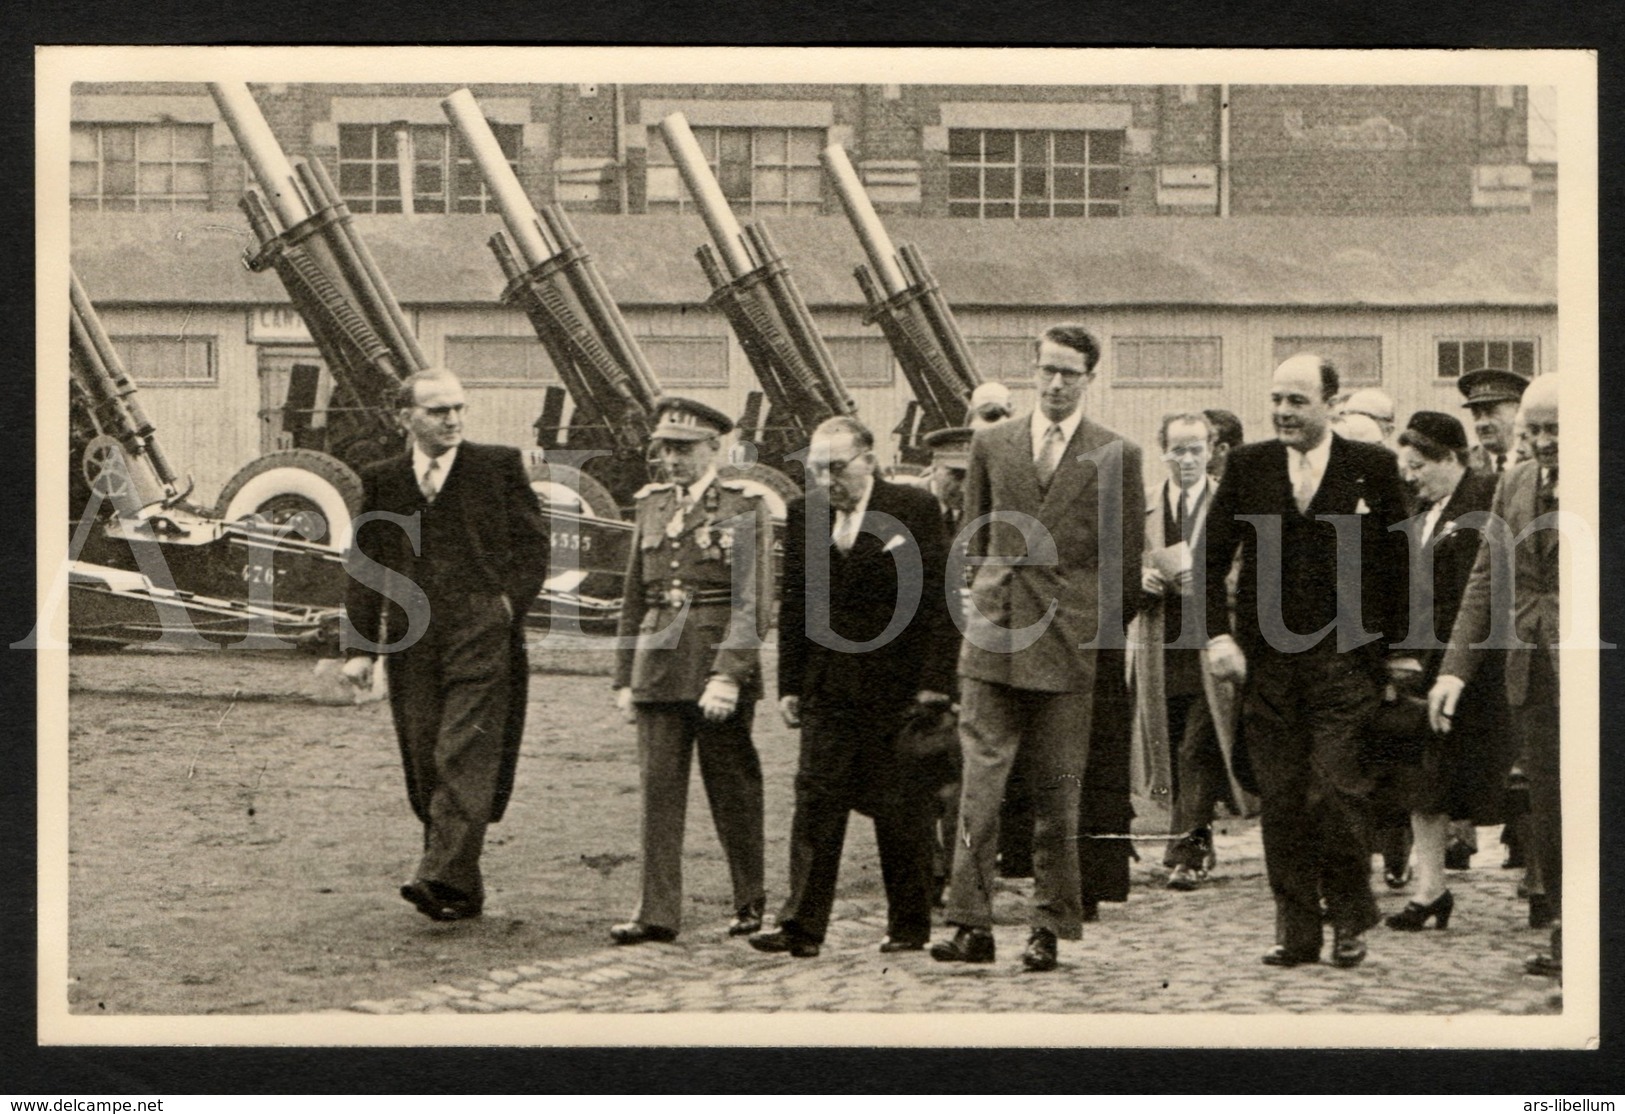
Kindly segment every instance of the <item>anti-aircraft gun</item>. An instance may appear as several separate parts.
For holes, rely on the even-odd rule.
[[[923,465],[930,457],[921,440],[926,433],[965,424],[969,396],[982,381],[949,306],[914,245],[906,243],[894,247],[843,147],[832,144],[823,151],[821,158],[870,264],[857,266],[854,273],[868,307],[864,323],[879,324],[916,397],[893,432],[899,436],[903,462]]]
[[[507,281],[502,300],[523,310],[549,355],[565,387],[548,387],[536,428],[546,459],[577,459],[585,480],[580,489],[585,502],[597,506],[594,479],[608,488],[616,506],[629,507],[634,493],[658,473],[647,456],[655,408],[664,392],[585,245],[560,205],[532,206],[469,89],[459,90],[442,100],[442,108],[461,137],[506,226],[487,241]],[[782,518],[784,501],[798,489],[786,476],[761,464],[729,463],[718,470],[726,478],[740,479],[758,488]],[[567,424],[562,418],[566,395],[575,406]]]
[[[177,647],[229,645],[262,647],[320,640],[334,629],[344,581],[340,547],[310,543],[296,523],[279,526],[252,519],[226,522],[188,501],[191,485],[182,486],[137,395],[137,390],[78,275],[70,270],[69,354],[71,535],[68,571],[70,644],[83,649],[155,641]]]
[[[222,492],[218,510],[225,519],[253,513],[279,520],[304,510],[317,510],[331,523],[339,514],[344,535],[361,498],[358,468],[402,451],[406,441],[397,419],[397,392],[403,379],[430,366],[402,310],[321,161],[289,162],[245,84],[211,83],[210,89],[258,184],[242,198],[242,208],[261,246],[245,254],[244,264],[252,271],[274,270],[320,351],[332,377],[332,392],[320,428],[309,408],[289,407],[302,441],[300,447],[266,454],[239,471]],[[580,555],[547,581],[536,609],[574,614],[604,610],[577,592],[590,571],[618,574],[625,567],[628,534],[607,497],[594,505],[581,495],[583,487],[598,487],[566,466],[530,459],[531,482],[548,505],[554,555]],[[290,383],[290,397],[315,398],[314,367],[302,384],[297,374]]]
[[[758,461],[785,472],[786,457],[806,446],[816,425],[833,416],[854,414],[857,406],[842,383],[835,364],[770,233],[762,223],[739,225],[683,114],[674,113],[661,120],[660,132],[715,245],[701,245],[696,256],[713,290],[709,303],[725,315],[755,372],[762,391],[752,393],[739,426],[741,443],[755,444]]]

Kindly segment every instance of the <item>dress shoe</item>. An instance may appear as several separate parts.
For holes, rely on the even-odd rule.
[[[900,940],[887,936],[882,941],[879,946],[879,951],[885,954],[914,951],[922,951],[926,946],[925,941]]]
[[[1169,890],[1188,892],[1198,889],[1201,882],[1201,873],[1181,864],[1175,868],[1169,878],[1166,885]]]
[[[482,913],[481,903],[447,886],[431,881],[417,879],[400,887],[401,896],[416,907],[418,911],[432,920],[449,921],[478,918]]]
[[[1086,923],[1098,922],[1100,918],[1099,907],[1099,903],[1095,901],[1086,900],[1082,903],[1082,921]]]
[[[1431,903],[1425,905],[1415,901],[1409,902],[1402,911],[1385,918],[1389,928],[1404,931],[1418,931],[1424,929],[1430,918],[1434,919],[1438,929],[1445,930],[1453,911],[1453,896],[1447,889],[1441,896]]]
[[[1367,950],[1363,933],[1339,933],[1334,940],[1331,956],[1331,961],[1334,966],[1345,969],[1356,967],[1366,958]]]
[[[1508,845],[1506,855],[1501,865],[1502,869],[1523,869],[1527,866],[1525,855],[1521,846],[1513,845]]]
[[[1531,929],[1537,929],[1549,927],[1556,920],[1556,914],[1545,894],[1531,894],[1528,898],[1528,924]]]
[[[1473,848],[1465,842],[1452,842],[1447,848],[1445,855],[1445,866],[1447,870],[1460,871],[1470,869]]]
[[[1319,951],[1303,951],[1290,949],[1283,945],[1277,945],[1263,955],[1262,962],[1266,965],[1287,968],[1319,962]]]
[[[1562,972],[1562,961],[1547,953],[1537,953],[1528,957],[1523,965],[1527,974],[1546,977],[1560,977]]]
[[[944,962],[993,963],[995,958],[995,941],[989,929],[959,926],[952,939],[935,943],[930,946],[930,953],[933,959]]]
[[[819,955],[822,946],[818,943],[782,929],[769,932],[760,932],[750,936],[748,942],[754,949],[766,953],[786,953],[796,958],[812,958]]]
[[[1411,868],[1407,865],[1400,869],[1384,868],[1384,883],[1391,889],[1399,889],[1409,884],[1412,876]]]
[[[1058,964],[1058,948],[1056,935],[1048,929],[1034,928],[1022,956],[1022,962],[1025,969],[1032,972],[1042,972],[1054,970]]]
[[[677,930],[634,921],[615,925],[610,929],[610,937],[616,945],[634,945],[648,942],[665,943],[673,942],[677,937]]]
[[[762,929],[764,903],[753,903],[737,909],[733,920],[729,923],[727,932],[730,937],[755,934]]]

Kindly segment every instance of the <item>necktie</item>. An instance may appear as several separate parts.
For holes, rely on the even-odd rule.
[[[1293,456],[1297,472],[1294,484],[1294,499],[1299,512],[1306,515],[1315,493],[1307,455],[1300,452],[1294,452]]]
[[[1042,442],[1039,457],[1035,462],[1038,478],[1041,486],[1047,487],[1059,465],[1064,449],[1063,433],[1059,423],[1053,423],[1047,431]]]
[[[1178,510],[1178,527],[1181,540],[1188,542],[1190,539],[1189,526],[1188,491],[1181,489]]]
[[[431,504],[434,502],[439,490],[441,481],[440,472],[440,460],[432,457],[420,483],[420,488],[426,501]]]
[[[855,515],[851,512],[838,510],[832,534],[832,540],[839,551],[843,553],[849,552],[855,538]]]
[[[1496,462],[1495,469],[1496,474],[1502,474],[1505,469],[1506,453],[1497,453],[1495,458]]]

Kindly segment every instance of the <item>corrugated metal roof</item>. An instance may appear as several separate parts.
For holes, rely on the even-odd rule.
[[[1516,216],[1143,218],[1011,222],[916,218],[887,220],[893,238],[916,243],[953,305],[997,308],[1159,305],[1246,306],[1556,306],[1556,224],[1546,216]],[[245,223],[229,213],[73,214],[73,262],[96,301],[103,303],[266,304],[286,300],[275,276],[250,274],[240,265],[241,250],[254,244]],[[484,242],[501,224],[495,215],[362,216],[355,223],[400,299],[407,304],[490,304],[500,292],[501,276]],[[700,304],[709,292],[693,255],[707,235],[697,215],[578,215],[572,218],[619,304],[628,305]],[[862,303],[851,273],[862,249],[841,217],[766,217],[809,304],[845,308]]]

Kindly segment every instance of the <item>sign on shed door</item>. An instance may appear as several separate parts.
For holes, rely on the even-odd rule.
[[[260,453],[289,448],[322,448],[325,440],[326,409],[332,389],[332,381],[316,347],[263,347],[259,349],[258,366],[260,385]]]

